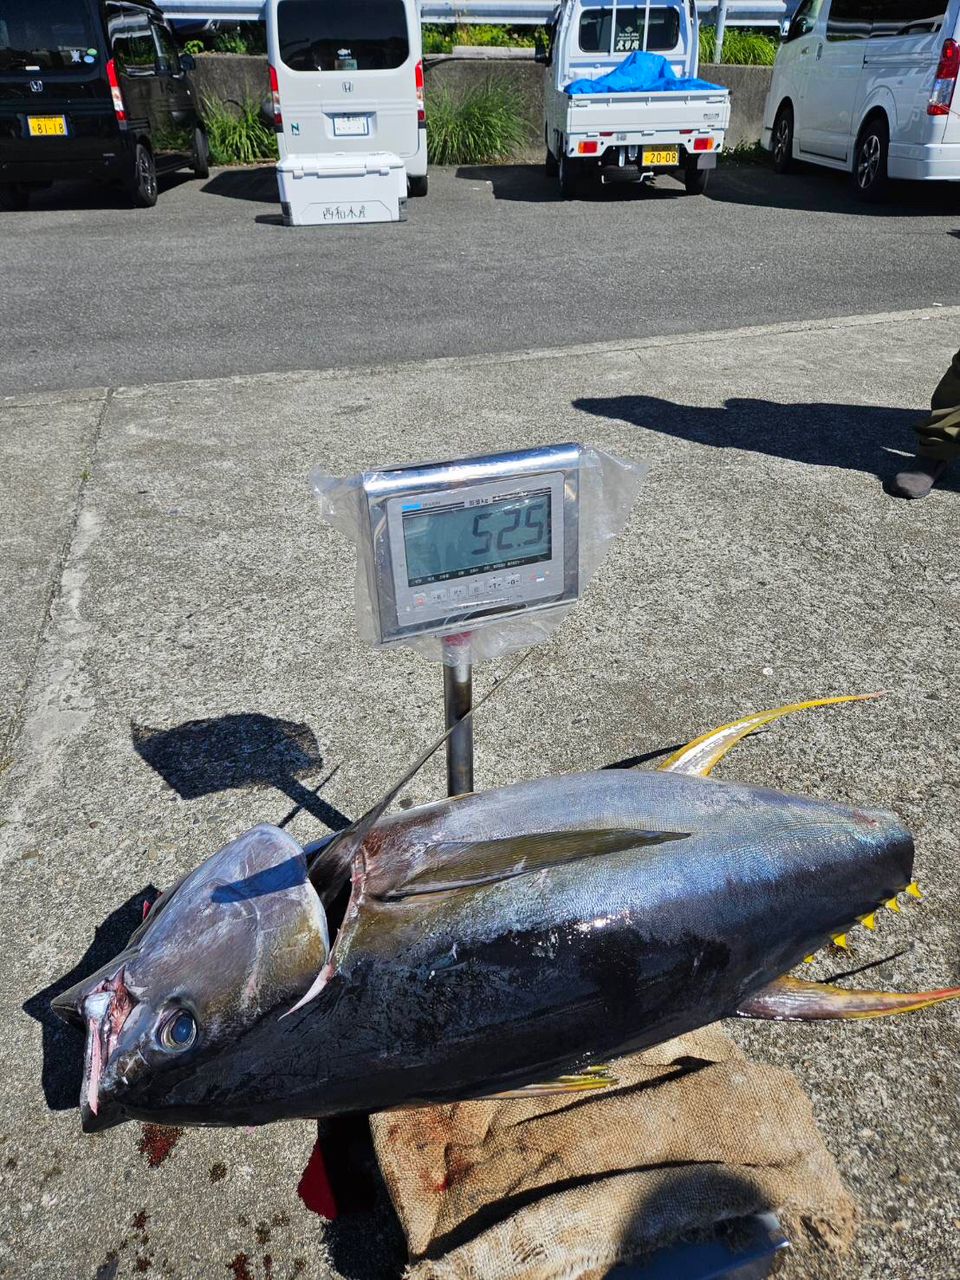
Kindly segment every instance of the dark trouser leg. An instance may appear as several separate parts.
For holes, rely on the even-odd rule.
[[[932,398],[930,416],[915,427],[919,439],[918,456],[950,462],[960,458],[960,352],[958,352],[937,387]]]
[[[918,438],[917,457],[910,466],[896,476],[892,490],[895,494],[909,498],[921,498],[927,496],[938,478],[949,465],[960,458],[960,351],[958,351],[933,394],[930,415],[915,427]]]

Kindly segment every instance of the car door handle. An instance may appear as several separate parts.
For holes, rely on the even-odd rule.
[[[823,44],[821,42],[817,47],[817,52],[816,57],[818,61],[821,60],[823,48]]]

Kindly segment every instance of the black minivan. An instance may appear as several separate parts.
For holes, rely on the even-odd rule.
[[[0,208],[25,208],[32,189],[60,180],[91,177],[122,183],[136,206],[156,204],[158,172],[189,167],[201,178],[209,174],[209,146],[188,74],[195,64],[191,56],[180,52],[158,6],[147,0],[0,0]]]

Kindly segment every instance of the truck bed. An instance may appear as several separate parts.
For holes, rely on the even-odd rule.
[[[730,108],[729,90],[721,88],[714,90],[647,91],[573,95],[568,97],[566,134],[579,135],[608,131],[647,134],[653,131],[695,129],[726,130],[729,122]]]

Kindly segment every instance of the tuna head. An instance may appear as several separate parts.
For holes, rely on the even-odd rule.
[[[143,1105],[147,1093],[152,1101],[256,1023],[265,1013],[302,995],[330,951],[324,907],[309,882],[304,854],[297,843],[278,829],[263,824],[226,846],[159,898],[122,953],[91,976],[56,998],[52,1004],[59,1016],[84,1028],[88,1038],[80,1103],[84,1129],[90,1133],[153,1111],[154,1104]]]

